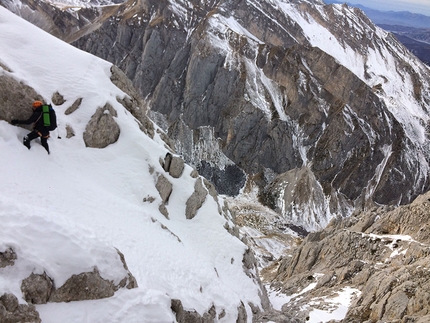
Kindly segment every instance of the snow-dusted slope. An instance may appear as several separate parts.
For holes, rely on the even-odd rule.
[[[50,136],[51,156],[34,140],[30,151],[22,145],[22,137],[29,131],[0,120],[0,149],[2,160],[2,169],[0,173],[0,253],[13,246],[18,256],[14,272],[0,268],[0,295],[8,291],[19,295],[19,281],[31,272],[40,273],[45,271],[58,281],[63,281],[67,275],[76,274],[97,266],[103,277],[109,278],[117,271],[123,270],[116,256],[108,252],[115,247],[123,253],[129,269],[136,278],[139,287],[134,290],[119,291],[111,298],[102,300],[42,305],[36,306],[44,323],[65,322],[171,322],[175,319],[170,307],[170,299],[180,299],[186,309],[196,309],[201,315],[214,304],[218,313],[224,310],[226,315],[219,322],[231,322],[237,319],[237,308],[243,300],[251,320],[249,302],[260,305],[259,286],[244,273],[242,261],[246,246],[223,228],[228,222],[224,213],[220,215],[215,200],[208,197],[194,219],[185,219],[185,203],[193,191],[196,179],[191,177],[192,168],[187,165],[180,179],[174,179],[164,172],[158,160],[167,154],[163,142],[157,137],[153,140],[142,133],[134,119],[115,98],[125,96],[109,79],[111,64],[74,48],[49,35],[0,7],[0,75],[8,75],[31,86],[47,100],[57,91],[65,97],[66,103],[56,108],[59,126]],[[117,121],[121,130],[119,141],[104,149],[86,148],[81,136],[92,114],[108,102],[118,111]],[[156,174],[164,173],[174,187],[167,207],[170,219],[166,219],[158,209],[161,199],[155,187]],[[67,116],[63,112],[79,97],[83,98],[82,106],[75,112]],[[65,125],[72,125],[76,135],[69,139],[65,138]],[[153,204],[142,200],[146,197],[155,197]]]
[[[307,10],[299,10],[292,3],[279,2],[279,8],[299,24],[304,31],[312,46],[318,47],[338,60],[342,65],[346,67],[371,87],[381,85],[382,90],[381,97],[385,102],[392,113],[404,127],[408,134],[413,140],[422,144],[426,143],[425,132],[425,125],[429,119],[428,106],[429,89],[425,85],[423,88],[424,92],[418,94],[415,87],[420,83],[417,79],[421,79],[424,84],[428,83],[429,68],[414,56],[389,33],[373,24],[360,10],[346,5],[336,4],[329,6],[322,4],[313,4],[314,8]]]

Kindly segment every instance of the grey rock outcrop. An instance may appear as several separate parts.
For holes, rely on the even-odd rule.
[[[51,100],[54,105],[61,105],[65,103],[66,101],[63,96],[62,94],[57,91],[52,96]]]
[[[179,178],[182,174],[185,166],[185,163],[183,159],[177,156],[175,156],[171,155],[173,154],[167,153],[162,164],[163,169],[167,172],[173,177],[175,178]]]
[[[32,273],[31,275],[22,281],[21,288],[22,293],[24,298],[28,303],[35,304],[46,304],[49,300],[54,290],[54,283],[50,277],[46,273],[40,274],[36,274]]]
[[[111,68],[111,79],[112,83],[116,85],[120,89],[128,95],[123,98],[117,98],[118,102],[120,102],[140,123],[140,129],[152,138],[154,137],[154,126],[151,120],[148,118],[147,113],[146,105],[133,85],[131,81],[117,66],[113,65]]]
[[[117,112],[115,110],[111,105],[107,103],[103,108],[98,108],[95,113],[91,118],[89,122],[86,127],[83,137],[86,146],[93,148],[104,148],[111,144],[115,143],[118,139],[120,135],[120,129],[114,118],[117,116]]]
[[[203,204],[208,194],[208,192],[203,183],[203,180],[200,178],[198,178],[195,183],[194,187],[194,191],[193,193],[189,198],[186,203],[186,218],[189,219],[193,219],[197,213],[197,212]]]
[[[198,313],[195,311],[184,310],[183,306],[181,301],[177,299],[173,299],[171,302],[171,308],[174,313],[175,313],[177,322],[180,323],[213,323],[214,321],[214,317],[213,313],[214,309],[212,309],[212,313],[209,317],[202,316]]]
[[[193,310],[184,310],[181,300],[176,299],[171,300],[171,310],[175,313],[177,322],[180,323],[213,323],[223,318],[225,314],[223,309],[218,314],[214,305],[206,312],[202,315]],[[238,313],[236,323],[243,323],[247,322],[248,315],[247,315],[245,307],[242,302],[238,308]]]
[[[163,203],[166,204],[168,203],[170,195],[171,195],[173,189],[173,185],[170,182],[163,174],[159,175],[157,180],[156,187],[159,193]]]
[[[49,302],[64,302],[101,299],[113,296],[116,291],[120,288],[136,288],[137,284],[135,279],[129,272],[128,277],[124,277],[117,286],[112,282],[101,277],[99,272],[96,267],[93,272],[88,272],[72,275],[61,287],[56,288],[55,283],[46,273],[40,274],[32,274],[27,278],[22,281],[21,289],[24,299],[31,304],[45,304]]]
[[[54,290],[49,299],[50,302],[64,302],[100,299],[113,296],[115,292],[118,288],[112,282],[102,278],[96,268],[93,272],[83,273],[76,275],[74,275],[68,279],[64,285]]]
[[[9,247],[4,252],[0,252],[0,268],[3,268],[9,266],[13,266],[17,257],[17,256],[13,248]]]
[[[83,99],[81,98],[77,98],[79,99],[76,99],[74,103],[69,107],[65,110],[65,115],[69,115],[74,112],[79,108],[81,104]]]
[[[22,281],[21,286],[22,295],[26,302],[30,304],[45,304],[49,302],[64,302],[101,299],[113,296],[115,292],[121,288],[133,289],[137,287],[137,281],[128,269],[124,256],[119,250],[116,250],[124,268],[127,274],[117,284],[102,277],[96,266],[92,272],[83,272],[79,274],[72,275],[62,286],[56,286],[56,282],[45,272],[42,274],[37,274],[33,273]]]
[[[38,312],[33,304],[25,305],[27,304],[19,304],[17,297],[13,294],[5,293],[0,298],[0,322],[5,323],[42,323]]]
[[[31,116],[32,111],[31,107],[34,100],[43,100],[39,94],[34,89],[23,83],[17,81],[17,80],[0,69],[0,107],[1,105],[0,114],[0,120],[4,120],[9,122],[13,119],[26,119]]]

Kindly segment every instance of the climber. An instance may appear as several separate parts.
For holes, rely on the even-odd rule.
[[[33,131],[26,135],[23,140],[23,144],[29,149],[31,148],[30,142],[34,139],[41,137],[41,144],[46,150],[50,154],[48,142],[47,141],[49,137],[49,131],[45,125],[44,126],[44,121],[42,117],[42,107],[44,104],[40,101],[34,101],[32,105],[33,113],[27,120],[21,120],[13,119],[10,123],[14,125],[19,124],[29,124],[34,123]]]

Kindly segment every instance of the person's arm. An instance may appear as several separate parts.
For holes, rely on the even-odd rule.
[[[18,124],[25,124],[27,125],[36,122],[39,117],[41,112],[36,110],[37,111],[34,111],[32,115],[26,120],[21,120],[15,119],[11,120],[11,122],[13,125]]]

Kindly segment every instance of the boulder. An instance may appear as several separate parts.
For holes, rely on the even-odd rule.
[[[34,89],[10,76],[5,73],[1,73],[0,69],[0,108],[0,120],[4,120],[9,122],[13,119],[26,119],[30,117],[32,113],[31,107],[34,100],[44,100]]]
[[[82,102],[82,98],[77,98],[79,99],[76,99],[74,103],[69,107],[65,110],[65,114],[68,115],[69,115],[77,110],[80,106]]]
[[[175,156],[174,156],[171,163],[170,167],[169,172],[170,175],[175,178],[179,178],[182,174],[184,169],[184,164],[185,164],[183,159],[179,157]]]
[[[0,252],[0,268],[3,268],[7,266],[13,266],[15,261],[17,258],[17,256],[15,252],[12,248],[9,248],[4,251],[5,252]]]
[[[109,103],[105,103],[107,104],[102,108],[98,108],[95,113],[91,118],[89,122],[86,127],[83,137],[86,146],[93,148],[104,148],[111,144],[115,143],[118,139],[120,134],[120,129],[114,118],[117,117],[117,113]]]
[[[156,187],[159,193],[163,203],[167,205],[168,201],[173,189],[173,186],[165,176],[161,174],[158,178],[156,185]]]
[[[62,286],[57,287],[54,280],[45,272],[42,274],[37,274],[33,273],[22,281],[21,288],[24,299],[31,304],[45,304],[48,302],[64,302],[101,299],[113,296],[115,292],[121,288],[133,289],[137,287],[137,281],[128,269],[124,255],[118,250],[116,250],[124,268],[127,274],[117,284],[102,277],[97,267],[90,272],[83,272],[79,274],[72,275]]]
[[[57,92],[55,92],[52,96],[51,100],[54,105],[61,105],[66,102],[66,101],[63,96],[64,95],[60,94],[57,90]]]
[[[203,184],[203,180],[200,178],[198,178],[195,183],[194,187],[194,191],[193,193],[189,198],[186,203],[186,218],[189,219],[193,219],[195,216],[197,212],[203,204],[205,200],[208,193],[207,189],[205,188]]]
[[[46,273],[40,274],[36,274],[32,273],[31,275],[22,281],[21,288],[22,293],[24,298],[28,303],[35,304],[45,304],[49,301],[54,289],[54,285],[53,281]]]
[[[6,311],[11,312],[15,312],[18,308],[19,305],[18,300],[15,295],[8,293],[4,293],[0,298],[0,304],[1,304],[5,307]]]
[[[185,163],[183,159],[177,156],[173,156],[172,154],[168,153],[167,153],[162,164],[164,170],[170,174],[173,178],[178,178],[182,175],[185,165]]]
[[[41,323],[41,320],[39,314],[36,310],[35,306],[31,304],[19,304],[16,296],[12,294],[6,293],[0,297],[0,322],[5,323]]]
[[[88,272],[75,275],[69,278],[64,285],[59,288],[54,290],[49,300],[51,302],[64,302],[100,299],[113,296],[117,288],[112,282],[102,278],[96,267],[93,272]]]

